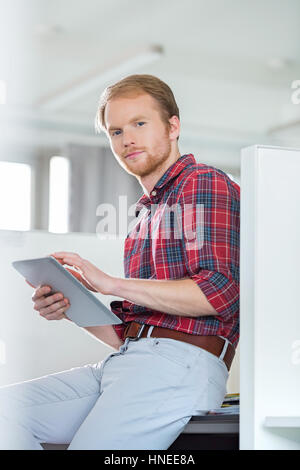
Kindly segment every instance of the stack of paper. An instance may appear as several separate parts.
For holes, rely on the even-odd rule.
[[[221,407],[214,409],[210,410],[207,414],[219,415],[230,414],[239,414],[239,393],[235,393],[231,394],[226,395],[222,404]]]

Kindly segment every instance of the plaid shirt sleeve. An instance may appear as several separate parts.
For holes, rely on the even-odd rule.
[[[187,179],[180,194],[179,203],[181,207],[183,224],[182,249],[187,271],[190,277],[199,287],[205,295],[209,302],[218,313],[217,318],[224,322],[229,321],[239,310],[239,187],[235,183],[231,184],[221,172],[209,172],[190,175]]]

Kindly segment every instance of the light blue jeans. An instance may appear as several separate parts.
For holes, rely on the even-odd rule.
[[[172,339],[147,337],[134,341],[127,339],[117,352],[112,352],[102,362],[72,369],[20,383],[0,387],[0,449],[43,449],[40,443],[70,443],[69,450],[125,450],[129,449],[158,450],[166,450],[179,435],[192,416],[205,414],[207,410],[220,406],[226,393],[226,386],[228,371],[223,360],[196,346]]]

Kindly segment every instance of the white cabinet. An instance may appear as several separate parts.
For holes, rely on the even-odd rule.
[[[241,163],[241,323],[240,350],[240,390],[241,398],[240,445],[241,449],[300,449],[300,430],[299,426],[300,406],[300,150],[256,145],[242,150]]]

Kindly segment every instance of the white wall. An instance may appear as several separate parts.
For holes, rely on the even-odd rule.
[[[48,321],[43,318],[34,310],[31,298],[33,290],[24,279],[11,265],[13,260],[41,257],[55,251],[69,251],[78,253],[112,275],[123,276],[123,268],[122,263],[123,245],[121,240],[102,240],[91,234],[54,234],[41,231],[23,232],[1,230],[0,235],[0,251],[1,255],[0,278],[1,291],[0,296],[1,313],[0,311],[1,327],[0,339],[5,345],[5,363],[0,365],[0,384],[6,384],[29,379],[64,369],[102,360],[112,349],[92,337],[84,330],[66,320],[56,321]],[[109,308],[109,302],[114,298],[95,293]],[[3,363],[3,346],[1,358]]]
[[[82,329],[65,320],[57,321],[48,321],[43,318],[34,310],[31,298],[33,290],[25,281],[21,275],[11,266],[11,262],[15,260],[46,256],[55,251],[67,251],[76,252],[110,274],[117,276],[124,277],[123,268],[123,240],[102,240],[94,234],[71,233],[65,234],[57,234],[40,231],[22,232],[1,230],[0,235],[0,251],[1,255],[0,276],[0,301],[1,309],[0,314],[1,328],[0,339],[5,346],[5,357],[0,348],[0,385],[26,380],[50,373],[102,360],[112,349],[92,337]],[[235,392],[239,391],[238,358],[237,353],[228,385],[228,392]],[[95,294],[109,307],[110,301],[117,298]]]

